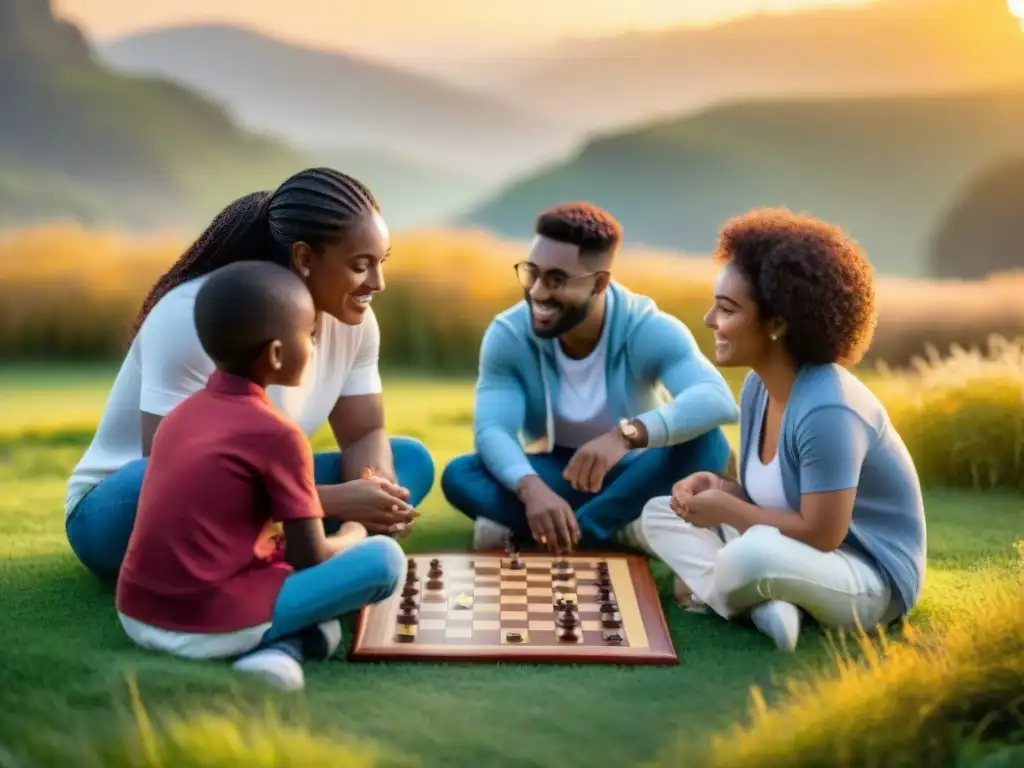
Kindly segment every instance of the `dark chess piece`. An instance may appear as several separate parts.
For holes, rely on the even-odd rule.
[[[559,640],[565,642],[576,642],[579,638],[579,633],[575,627],[565,627],[559,630],[558,637]]]
[[[621,645],[624,640],[622,633],[618,630],[612,629],[603,632],[602,637],[605,642],[612,645]]]

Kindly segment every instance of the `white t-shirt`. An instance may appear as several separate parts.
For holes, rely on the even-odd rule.
[[[555,442],[560,446],[576,448],[614,428],[617,422],[608,407],[607,395],[606,366],[612,295],[606,291],[605,321],[601,336],[595,349],[585,358],[575,359],[566,356],[559,343],[555,343],[555,353],[559,374],[559,392],[554,411]]]
[[[205,275],[175,287],[163,297],[151,311],[131,345],[110,392],[94,438],[70,478],[64,510],[69,516],[81,498],[100,482],[126,464],[142,457],[141,411],[164,417],[180,402],[204,387],[215,366],[202,348],[195,327],[193,313],[196,294],[205,280]],[[350,326],[322,313],[315,337],[315,347],[301,387],[268,387],[268,396],[282,414],[310,436],[326,422],[339,397],[381,393],[382,387],[379,366],[380,329],[372,310],[367,310],[361,325]]]
[[[759,453],[758,441],[752,439],[749,451],[745,473],[744,482],[746,494],[754,504],[763,509],[769,509],[783,511],[791,511],[785,495],[778,449],[769,464],[762,463]]]

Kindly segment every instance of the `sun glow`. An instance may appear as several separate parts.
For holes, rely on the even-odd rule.
[[[1007,0],[1009,12],[1020,20],[1023,31],[1024,29],[1024,0]]]

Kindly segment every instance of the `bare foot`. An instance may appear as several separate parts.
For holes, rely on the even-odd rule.
[[[706,606],[694,597],[692,592],[682,579],[677,576],[674,582],[674,597],[678,605],[685,610],[697,613],[707,613]]]

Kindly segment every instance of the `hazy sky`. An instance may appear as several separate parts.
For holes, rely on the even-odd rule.
[[[659,27],[683,23],[707,23],[740,14],[761,11],[782,11],[811,6],[862,5],[871,0],[286,0],[67,0],[53,0],[59,14],[84,24],[94,38],[107,38],[154,26],[212,20],[243,24],[298,41],[364,52],[385,59],[406,59],[421,56],[498,52],[566,37],[587,37],[607,35],[630,29]]]

